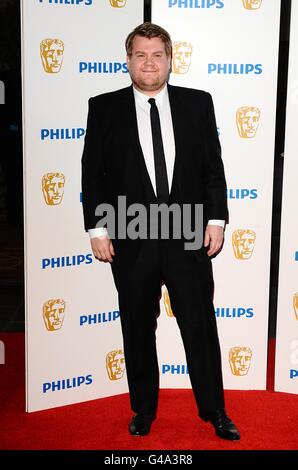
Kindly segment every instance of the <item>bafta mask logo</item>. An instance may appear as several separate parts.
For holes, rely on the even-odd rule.
[[[169,294],[167,289],[165,289],[163,295],[163,300],[166,312],[166,314],[170,317],[174,317],[175,315],[173,313],[171,306]]]
[[[65,176],[61,173],[57,172],[58,173],[48,173],[44,175],[42,179],[42,189],[45,201],[47,205],[54,206],[58,205],[62,202],[64,191],[65,180]]]
[[[109,378],[109,379],[114,381],[122,378],[125,370],[125,361],[124,354],[122,350],[114,350],[110,352],[109,352],[106,357],[106,367]]]
[[[233,232],[232,237],[232,242],[234,254],[237,259],[241,260],[245,260],[250,259],[253,253],[254,248],[256,239],[256,233],[251,230],[244,230],[240,229]]]
[[[43,317],[46,327],[48,331],[54,331],[58,330],[62,328],[64,319],[65,311],[65,301],[62,299],[50,299],[43,304]]]
[[[47,73],[58,73],[60,72],[63,60],[64,44],[62,40],[58,39],[52,39],[48,38],[41,41],[40,46],[40,53],[44,70]]]
[[[188,71],[191,63],[192,49],[192,45],[187,42],[174,42],[173,45],[172,73],[177,74],[186,74]]]
[[[293,301],[294,310],[296,317],[297,321],[298,319],[298,292],[294,294]]]
[[[248,373],[251,363],[252,354],[252,350],[248,347],[232,347],[229,352],[229,362],[231,369],[233,375],[238,376],[244,376]]]
[[[242,0],[244,8],[248,10],[256,10],[260,8],[262,3],[262,0]]]
[[[245,106],[238,109],[236,115],[236,119],[238,131],[240,137],[246,139],[250,139],[255,137],[258,129],[261,111],[260,113],[260,108],[254,107]]]
[[[116,8],[120,8],[125,7],[126,3],[127,0],[110,0],[110,3],[112,7]]]

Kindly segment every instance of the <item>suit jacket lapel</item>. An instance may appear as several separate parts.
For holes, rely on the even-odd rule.
[[[139,165],[140,170],[143,182],[146,188],[147,194],[147,199],[149,196],[150,202],[156,201],[156,197],[148,171],[139,138],[135,102],[132,84],[127,90],[127,95],[125,96],[125,100],[124,105],[126,110],[125,115],[128,118],[125,124],[128,130],[130,141],[133,146],[133,153],[136,158],[136,165]]]
[[[173,128],[175,143],[175,157],[172,184],[170,193],[172,194],[176,184],[179,184],[179,170],[181,162],[182,149],[183,139],[182,130],[183,128],[182,113],[177,95],[175,91],[175,88],[168,84],[168,92],[172,118]]]
[[[147,189],[147,194],[152,202],[156,201],[156,197],[147,168],[142,149],[140,143],[137,123],[137,119],[133,89],[132,84],[130,87],[126,88],[123,102],[124,118],[126,122],[124,124],[128,131],[128,137],[133,147],[133,152],[136,158],[136,164],[139,165],[143,181]],[[183,124],[181,108],[174,86],[168,85],[168,89],[174,134],[175,144],[175,158],[172,182],[170,193],[171,195],[177,183],[179,187],[179,170],[181,162],[183,139],[182,130],[183,132]]]

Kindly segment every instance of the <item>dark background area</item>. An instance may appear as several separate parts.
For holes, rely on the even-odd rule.
[[[24,331],[24,296],[23,203],[22,135],[21,67],[21,45],[20,4],[19,0],[0,0],[0,79],[5,85],[5,104],[0,104],[0,259],[0,331]],[[291,0],[281,0],[281,21],[279,51],[279,67],[277,101],[277,112],[274,169],[274,192],[272,208],[273,213],[271,259],[269,316],[269,336],[274,338],[276,329],[276,317],[279,255],[281,203],[285,125],[289,40]],[[151,0],[144,0],[144,21],[151,21]]]
[[[24,331],[24,285],[23,262],[23,188],[22,149],[22,124],[21,79],[21,57],[20,4],[19,0],[0,0],[0,80],[5,84],[5,104],[0,104],[0,300],[0,331]]]

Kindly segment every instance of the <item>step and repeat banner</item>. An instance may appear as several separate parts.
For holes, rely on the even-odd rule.
[[[226,228],[224,250],[214,261],[215,287],[215,307],[221,343],[225,389],[266,389],[266,379],[271,228],[276,100],[280,11],[280,0],[152,0],[152,22],[159,24],[170,32],[174,45],[170,84],[206,90],[212,94],[214,102],[227,179],[230,221]],[[158,331],[159,353],[161,368],[161,385],[169,387],[189,387],[189,381],[184,353],[174,317],[171,317],[170,300],[164,288],[164,303]]]
[[[81,158],[86,125],[89,97],[129,85],[130,81],[125,62],[125,38],[132,29],[143,21],[143,0],[22,0],[23,110],[24,126],[25,235],[26,261],[26,345],[27,411],[34,411],[126,392],[127,388],[116,291],[109,266],[95,260],[90,249],[89,236],[84,232],[81,202]],[[115,115],[115,127],[121,125]]]
[[[298,2],[292,2],[288,87],[284,165],[283,186],[281,232],[278,302],[277,319],[275,379],[275,390],[298,394],[298,237],[297,186],[298,164],[297,120],[298,104]]]
[[[127,391],[126,377],[117,297],[109,265],[98,263],[92,255],[88,235],[84,233],[81,200],[81,161],[89,97],[126,86],[130,81],[125,63],[124,41],[128,33],[143,20],[143,0],[22,0],[24,153],[26,276],[26,345],[27,411],[34,411],[119,394]],[[267,338],[273,164],[280,0],[153,0],[152,5],[152,21],[166,28],[171,34],[174,44],[171,84],[207,90],[213,96],[227,177],[230,215],[224,250],[214,262],[216,285],[215,305],[221,341],[225,388],[238,389],[264,389],[266,381]],[[159,320],[158,339],[161,386],[168,388],[190,387],[183,348],[167,291],[164,286]],[[121,125],[115,115],[115,127]]]

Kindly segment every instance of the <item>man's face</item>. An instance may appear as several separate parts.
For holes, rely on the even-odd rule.
[[[126,4],[126,0],[110,0],[110,3],[112,7],[119,8],[124,7]]]
[[[233,246],[235,257],[238,259],[249,259],[252,255],[254,249],[255,241],[255,233],[252,231],[248,230],[246,231],[239,231],[234,233],[233,238]]]
[[[230,358],[232,373],[237,376],[243,376],[247,374],[251,363],[251,352],[252,351],[243,349],[233,353],[232,352],[231,359]]]
[[[116,380],[121,379],[124,373],[125,367],[125,362],[124,355],[119,353],[118,353],[114,355],[113,360],[109,362],[110,375],[112,380]]]
[[[61,303],[58,302],[54,303],[50,306],[49,305],[45,305],[43,311],[44,320],[46,325],[46,327],[49,331],[53,331],[57,330],[61,328],[63,324],[65,309],[65,305]]]
[[[58,44],[54,42],[52,44],[47,47],[44,47],[42,53],[42,58],[45,71],[49,73],[58,73],[60,70],[62,65],[63,57],[63,51],[64,49],[62,44]]]
[[[191,57],[192,51],[190,47],[189,46],[181,45],[174,51],[173,56],[172,69],[173,73],[180,74],[184,74],[188,72],[191,61]]]
[[[157,37],[149,39],[141,36],[136,36],[134,39],[131,57],[127,56],[127,62],[129,71],[132,81],[137,89],[149,96],[154,96],[165,84],[168,78],[171,62],[171,58],[166,55],[165,46],[161,39]]]
[[[263,0],[243,0],[243,4],[246,9],[252,10],[259,9],[261,5],[262,1]]]
[[[53,177],[53,178],[46,180],[44,183],[43,191],[46,202],[49,205],[57,205],[61,203],[64,191],[64,181],[65,180],[60,177]]]

